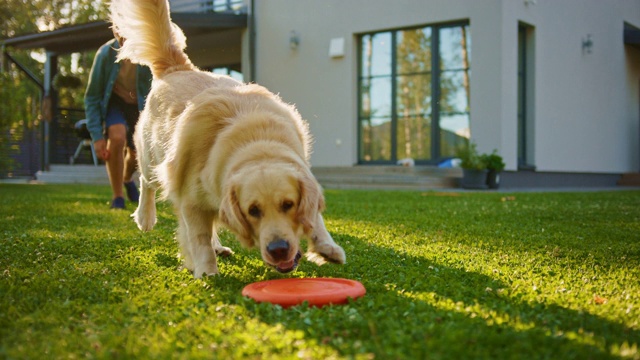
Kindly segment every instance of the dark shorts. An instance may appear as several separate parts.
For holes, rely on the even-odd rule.
[[[139,112],[137,104],[129,104],[125,102],[117,95],[113,94],[110,99],[107,113],[105,121],[105,138],[108,139],[108,133],[107,129],[112,125],[121,124],[125,125],[127,132],[127,146],[135,151],[135,147],[133,139],[133,133],[139,117]]]

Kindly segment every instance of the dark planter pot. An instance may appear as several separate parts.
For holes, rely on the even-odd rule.
[[[490,189],[498,189],[500,184],[500,171],[493,170],[489,170],[487,174],[487,184]]]
[[[488,171],[486,170],[467,169],[463,169],[463,176],[461,186],[466,189],[488,189],[487,180],[487,175]]]

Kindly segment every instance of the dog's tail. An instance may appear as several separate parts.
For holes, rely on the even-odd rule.
[[[155,78],[161,77],[167,73],[180,70],[191,70],[196,69],[184,51],[186,47],[186,39],[181,29],[171,21],[168,0],[113,0],[110,7],[112,24],[115,32],[125,39],[118,55],[118,60],[129,59],[134,63],[138,63],[149,66]]]

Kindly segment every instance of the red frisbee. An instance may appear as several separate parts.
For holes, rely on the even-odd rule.
[[[242,295],[251,298],[257,302],[268,302],[273,304],[277,304],[285,308],[301,304],[306,300],[310,306],[321,307],[325,305],[336,304],[343,304],[347,303],[349,298],[355,299],[364,296],[366,292],[365,288],[360,282],[353,280],[338,278],[289,278],[285,279],[271,280],[253,283],[246,286],[242,291]]]

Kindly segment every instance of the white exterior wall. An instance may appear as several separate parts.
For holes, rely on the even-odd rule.
[[[517,169],[517,56],[518,24],[521,20],[535,28],[535,72],[533,103],[535,141],[533,158],[538,171],[621,173],[638,170],[639,163],[640,51],[623,45],[623,21],[640,28],[640,3],[636,0],[540,0],[528,5],[519,0],[394,0],[271,0],[255,2],[256,40],[256,81],[281,95],[286,102],[295,103],[303,117],[309,121],[315,140],[312,162],[313,166],[351,166],[357,163],[357,35],[364,33],[469,19],[471,32],[471,133],[480,150],[488,152],[496,148],[505,159],[509,170]],[[331,38],[345,38],[345,57],[334,59],[328,56]],[[591,54],[583,54],[581,43],[588,33],[592,35],[593,46]],[[290,31],[298,33],[301,42],[296,50],[289,49]]]
[[[521,20],[535,27],[535,140],[535,164],[540,171],[557,171],[615,173],[638,171],[639,166],[638,145],[640,134],[638,126],[640,99],[638,95],[640,60],[637,50],[625,46],[623,42],[623,29],[625,21],[636,26],[640,26],[640,2],[631,0],[602,1],[598,0],[538,0],[536,5],[525,6],[519,1],[505,1],[505,11],[510,19]],[[591,53],[583,53],[582,42],[590,33],[593,44]],[[503,138],[503,144],[509,147],[518,146],[510,140],[516,137],[508,135]],[[515,89],[518,80],[514,78],[504,81],[510,89]],[[502,118],[503,129],[507,129],[510,115]],[[506,109],[510,101],[503,104],[503,116],[513,111]],[[505,99],[509,92],[503,91]]]

